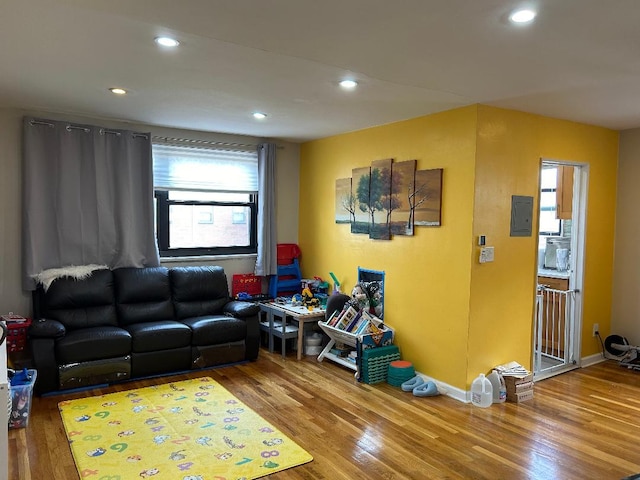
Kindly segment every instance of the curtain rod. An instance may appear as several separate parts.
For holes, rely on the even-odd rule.
[[[240,148],[250,148],[255,149],[259,147],[259,144],[249,144],[229,142],[203,140],[183,138],[170,137],[162,136],[157,136],[155,135],[151,137],[154,140],[161,140],[169,143],[173,142],[191,144],[201,144],[205,145],[225,147]],[[285,148],[283,146],[277,145],[276,148],[281,149]]]
[[[97,128],[99,127],[90,127],[79,125],[75,125],[68,123],[65,127],[66,131],[77,130],[81,130],[88,134],[91,130],[91,128]],[[55,124],[49,122],[38,120],[30,120],[29,123],[31,126],[38,125],[49,126],[47,127],[54,128]],[[103,128],[99,128],[99,132],[101,135],[108,134],[119,136],[122,133],[114,130],[110,130]],[[139,138],[137,137],[148,139],[148,135],[144,133],[131,132],[133,138]]]
[[[198,145],[198,144],[222,147],[243,148],[248,148],[255,149],[260,146],[257,144],[248,144],[232,142],[212,141],[192,139],[172,137],[152,135],[152,140],[160,140],[168,143],[173,142]],[[70,124],[67,124],[66,128],[68,132],[73,129],[81,130],[87,133],[90,131],[89,127]],[[52,128],[56,126],[52,123],[35,119],[29,121],[29,125],[44,125]],[[120,135],[121,133],[113,130],[109,130],[104,128],[100,128],[100,134],[109,134]],[[148,138],[147,134],[132,132],[133,137],[137,137]],[[276,149],[283,149],[283,146],[277,145]]]
[[[228,142],[215,141],[199,140],[194,139],[180,138],[161,136],[155,136],[155,135],[151,138],[154,140],[161,140],[167,142],[175,142],[191,144],[201,144],[215,146],[237,147],[240,148],[257,148],[258,144],[248,144]]]

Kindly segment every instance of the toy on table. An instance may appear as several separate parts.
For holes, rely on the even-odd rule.
[[[328,294],[329,287],[329,283],[325,281],[320,277],[316,276],[314,276],[315,288],[315,292],[318,293],[324,294]]]
[[[311,291],[307,286],[302,291],[302,305],[307,307],[310,311],[315,307],[319,307],[320,303],[318,299],[314,297],[313,293]]]
[[[334,274],[333,272],[329,272],[330,275],[334,282],[334,293],[340,293],[340,283],[337,278]]]

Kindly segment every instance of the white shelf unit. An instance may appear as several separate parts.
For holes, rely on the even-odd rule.
[[[9,390],[7,372],[7,364],[6,341],[0,345],[0,480],[8,480],[8,411],[7,407],[9,394]]]
[[[320,320],[317,325],[331,338],[329,342],[318,356],[317,360],[321,362],[326,358],[353,370],[356,372],[356,377],[359,377],[359,372],[358,361],[352,362],[344,358],[329,352],[338,342],[353,347],[358,351],[358,344],[363,342],[364,337],[373,337],[369,334],[357,335],[331,326]],[[387,336],[391,334],[391,342],[393,339],[394,331],[387,326],[383,326],[383,331]]]

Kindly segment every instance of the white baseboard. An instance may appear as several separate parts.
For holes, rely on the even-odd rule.
[[[589,356],[581,358],[581,366],[582,368],[597,364],[606,361],[607,359],[603,357],[601,353],[590,355]]]
[[[426,381],[433,381],[437,385],[439,393],[450,397],[456,400],[460,401],[464,403],[470,403],[470,392],[457,388],[433,378],[419,372],[415,372],[419,375]]]
[[[419,375],[426,381],[431,381],[435,382],[441,395],[445,395],[464,403],[471,403],[471,392],[463,390],[440,381],[422,373],[416,372]],[[581,358],[581,368],[587,367],[599,363],[606,361],[608,359],[603,358],[602,354],[598,353],[585,357]]]

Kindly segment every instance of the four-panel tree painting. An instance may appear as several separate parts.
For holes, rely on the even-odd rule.
[[[371,239],[389,240],[395,235],[413,235],[414,226],[441,226],[442,169],[416,170],[417,160],[395,162],[391,159],[373,161],[370,167],[356,168],[352,170],[352,178],[336,179],[335,216],[335,223],[350,223],[351,232],[357,234],[368,234]]]

